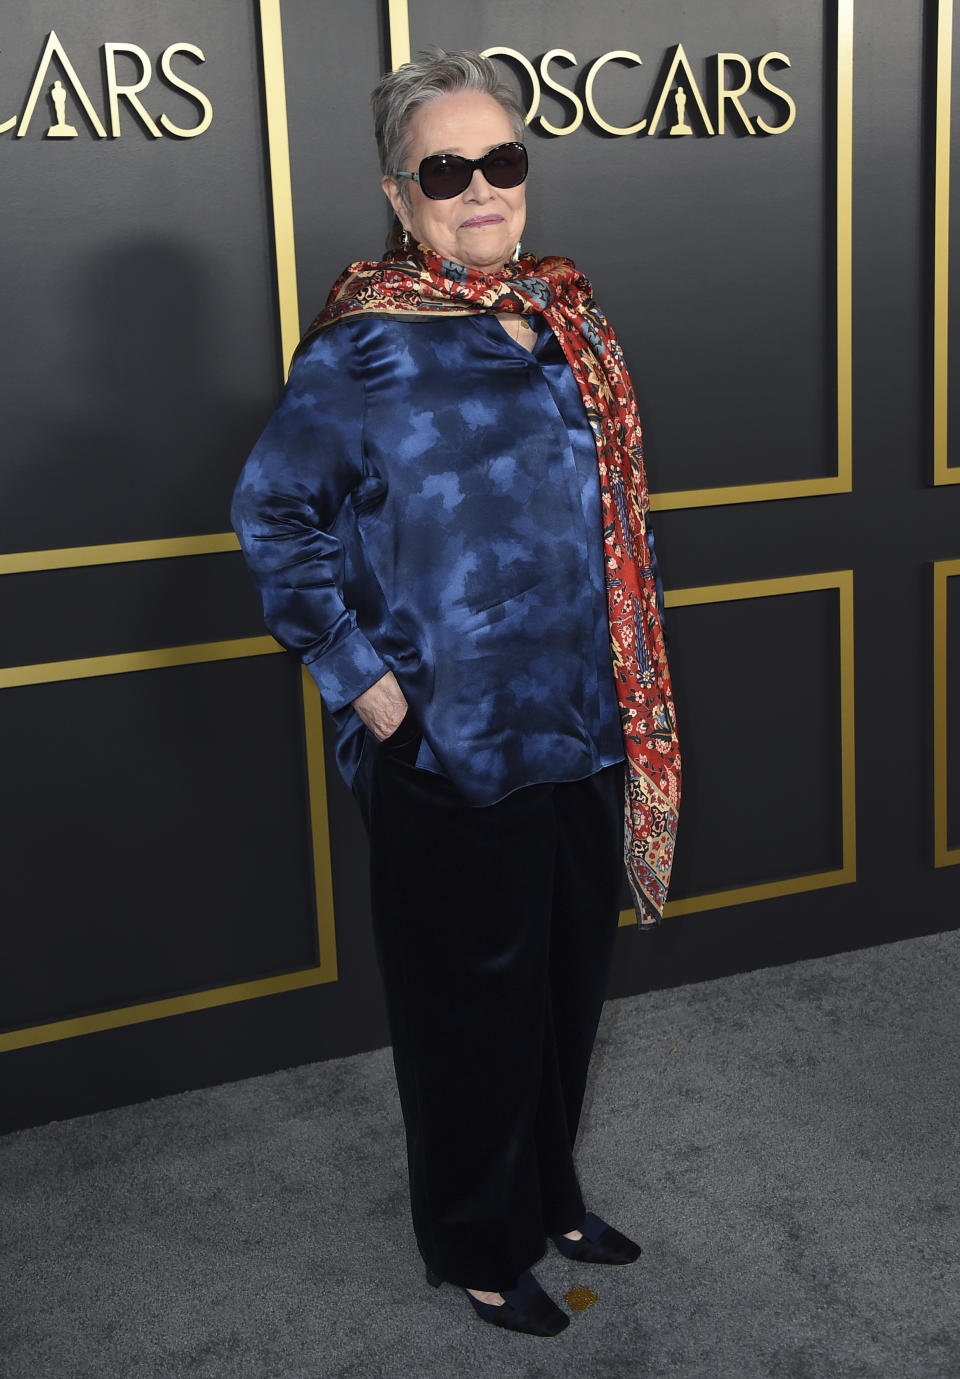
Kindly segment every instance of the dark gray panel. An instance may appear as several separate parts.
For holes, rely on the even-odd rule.
[[[678,715],[683,753],[684,793],[672,898],[836,868],[841,865],[839,639],[837,594],[820,591],[674,609],[668,614],[673,672],[678,689]]]
[[[0,665],[21,665],[252,636],[264,635],[260,600],[239,552],[28,573],[4,576],[0,588]]]
[[[947,725],[948,729],[947,750],[947,843],[950,848],[960,847],[960,575],[947,580]]]
[[[232,482],[265,414],[278,372],[274,293],[254,5],[199,5],[177,0],[159,7],[136,0],[121,4],[92,0],[71,8],[30,5],[7,13],[3,28],[1,124],[26,98],[47,33],[54,26],[102,122],[110,130],[100,48],[106,42],[132,42],[144,48],[155,66],[170,43],[190,41],[206,55],[204,64],[180,55],[173,69],[212,100],[214,122],[198,138],[151,137],[127,106],[121,106],[121,137],[98,139],[70,93],[65,116],[79,133],[69,140],[44,137],[53,112],[45,87],[26,136],[0,135],[3,165],[4,326],[0,343],[0,407],[5,421],[0,472],[0,550],[28,550],[226,530]],[[154,119],[162,112],[185,130],[200,118],[196,104],[155,78],[139,97]],[[138,70],[132,58],[118,57],[121,78],[134,81]]]
[[[782,136],[605,137],[588,119],[569,136],[550,137],[531,124],[526,247],[572,257],[591,279],[623,342],[645,419],[651,486],[659,491],[815,477],[836,471],[833,288],[835,219],[829,185],[835,122],[825,109],[824,54],[836,29],[832,6],[816,0],[772,8],[766,0],[701,1],[678,8],[671,0],[653,0],[638,10],[605,0],[587,7],[522,8],[497,0],[451,13],[442,0],[411,0],[412,48],[510,46],[535,63],[550,48],[565,48],[578,58],[576,69],[557,61],[550,69],[559,84],[582,90],[589,63],[609,50],[630,49],[644,58],[642,68],[608,64],[597,81],[596,102],[609,123],[627,125],[648,114],[666,51],[681,41],[709,105],[707,59],[719,52],[739,52],[751,60],[769,51],[786,52],[794,66],[769,78],[792,94],[799,111],[795,126]],[[781,123],[784,108],[751,94],[743,98],[748,113],[762,113],[769,124]],[[547,94],[541,110],[556,126],[571,122],[571,104]],[[690,100],[690,125],[702,131]]]
[[[316,961],[316,925],[305,792],[298,668],[291,657],[276,655],[2,691],[0,758],[4,764],[2,843],[0,1005],[5,1025],[33,1022],[259,976]]]

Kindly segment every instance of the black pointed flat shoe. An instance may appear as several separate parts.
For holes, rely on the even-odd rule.
[[[570,1259],[581,1262],[610,1265],[620,1265],[634,1262],[642,1252],[639,1246],[593,1213],[587,1212],[581,1229],[582,1239],[570,1239],[561,1234],[550,1236],[553,1242],[563,1255]]]
[[[507,1330],[538,1336],[555,1336],[569,1325],[569,1318],[542,1289],[530,1270],[520,1275],[514,1288],[501,1291],[504,1301],[502,1305],[483,1303],[464,1288],[467,1297],[478,1316],[484,1321]],[[443,1280],[427,1267],[426,1278],[431,1287],[439,1287]]]

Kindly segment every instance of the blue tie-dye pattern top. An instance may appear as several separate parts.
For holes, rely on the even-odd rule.
[[[424,736],[416,765],[446,775],[470,803],[484,806],[529,783],[581,779],[624,757],[609,646],[596,451],[573,375],[542,316],[532,353],[511,339],[492,314],[436,318],[350,317],[320,332],[295,362],[283,397],[241,474],[231,517],[260,590],[269,631],[306,664],[338,726],[337,760],[348,784],[356,772],[365,730],[351,702],[390,669],[395,673]]]

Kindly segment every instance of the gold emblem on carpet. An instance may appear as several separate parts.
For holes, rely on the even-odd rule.
[[[565,1293],[565,1300],[573,1311],[579,1312],[584,1310],[598,1301],[598,1295],[589,1288],[578,1286]]]

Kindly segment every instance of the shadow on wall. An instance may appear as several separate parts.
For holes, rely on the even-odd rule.
[[[8,476],[7,514],[14,517],[16,536],[8,549],[29,549],[182,536],[227,530],[230,497],[236,476],[268,413],[269,398],[242,396],[236,390],[230,365],[245,346],[233,338],[225,348],[216,317],[218,267],[211,259],[170,240],[145,240],[101,252],[73,275],[72,293],[58,319],[42,327],[42,348],[51,385],[47,409],[24,425],[23,463]]]

